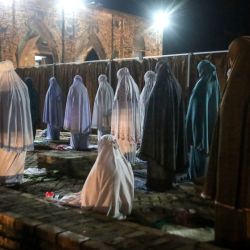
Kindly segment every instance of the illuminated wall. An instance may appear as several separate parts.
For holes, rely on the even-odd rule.
[[[95,59],[107,59],[112,57],[124,58],[144,55],[147,56],[162,55],[162,35],[155,33],[149,29],[150,22],[142,18],[93,6],[88,6],[84,9],[79,8],[74,12],[63,11],[58,4],[59,0],[0,0],[0,61],[8,59],[13,61],[19,67],[35,66],[35,56],[45,57],[42,63],[83,61],[95,54]]]

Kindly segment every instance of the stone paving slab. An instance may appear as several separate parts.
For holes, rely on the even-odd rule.
[[[136,189],[133,204],[132,214],[129,219],[137,223],[161,229],[166,232],[177,234],[177,227],[182,229],[178,231],[191,238],[200,240],[199,229],[203,235],[202,241],[208,241],[212,240],[214,236],[213,232],[214,216],[214,204],[199,197],[199,190],[196,190],[192,183],[183,183],[166,193],[149,192],[144,190]],[[38,177],[25,180],[25,183],[20,186],[15,188],[23,192],[30,193],[40,198],[44,198],[45,192],[52,191],[58,196],[62,196],[66,194],[78,192],[82,189],[86,176],[81,179],[70,178],[66,176],[61,176],[60,173],[53,173],[48,172],[46,176]]]
[[[61,141],[49,142],[40,137],[36,137],[36,151],[26,153],[26,168],[41,169],[45,168],[46,173],[41,175],[25,175],[24,181],[22,185],[14,187],[5,193],[1,191],[0,201],[0,211],[8,211],[21,218],[20,225],[34,234],[34,241],[39,241],[40,249],[70,249],[68,244],[71,244],[72,249],[78,249],[78,245],[87,249],[153,249],[156,243],[157,249],[194,249],[194,243],[197,249],[213,249],[213,245],[188,240],[190,244],[185,241],[180,244],[170,236],[166,237],[166,232],[205,242],[212,241],[213,237],[214,204],[199,197],[200,190],[190,182],[177,185],[174,189],[166,193],[148,192],[145,187],[146,169],[144,164],[140,163],[133,166],[135,178],[135,196],[132,213],[125,222],[116,221],[101,215],[95,214],[89,211],[58,206],[47,202],[44,198],[45,191],[53,191],[59,196],[73,192],[77,192],[81,190],[87,176],[97,156],[97,151],[54,151],[55,145],[69,142],[69,133],[64,131],[61,135]],[[6,240],[14,246],[19,242],[15,239],[11,241],[1,233],[3,227],[0,221],[0,246],[4,246]],[[83,243],[69,232],[91,239]],[[58,234],[62,234],[60,244],[56,240]],[[96,136],[91,136],[91,142],[96,144]],[[48,237],[48,242],[40,239]],[[17,195],[22,197],[20,203],[20,198],[16,200]],[[26,236],[21,239],[28,242]],[[71,243],[61,243],[67,241],[67,237]],[[47,229],[52,226],[52,231]],[[61,244],[66,244],[65,248]],[[145,243],[147,247],[143,248]]]
[[[97,150],[89,151],[65,151],[51,150],[47,151],[37,151],[37,168],[45,168],[51,170],[58,170],[62,174],[74,178],[82,178],[86,176],[89,172],[95,161],[97,156]]]
[[[58,205],[36,197],[30,194],[24,193],[3,187],[0,187],[0,247],[4,249],[79,249],[177,249],[210,249],[212,250],[221,249],[210,244],[195,241],[172,235],[166,234],[159,230],[147,227],[128,221],[118,221],[113,219],[87,210],[64,207]]]
[[[134,222],[144,225],[160,229],[166,232],[183,235],[189,238],[205,241],[211,241],[214,237],[213,225],[214,211],[214,207],[212,203],[204,200],[199,197],[199,190],[195,190],[194,184],[186,183],[177,185],[175,189],[171,190],[167,193],[163,193],[147,192],[145,186],[146,170],[144,164],[138,164],[133,167],[135,178],[135,185],[136,187],[132,215],[129,219]],[[19,191],[30,193],[42,199],[46,191],[52,191],[60,196],[72,192],[79,192],[81,189],[97,155],[95,151],[57,151],[49,149],[43,149],[32,152],[28,152],[26,160],[26,168],[40,166],[40,168],[46,167],[47,172],[45,176],[25,177],[25,183],[18,188]],[[39,138],[40,144],[45,144],[44,139]],[[64,132],[64,137],[68,137],[68,133]],[[95,138],[93,135],[93,143]]]

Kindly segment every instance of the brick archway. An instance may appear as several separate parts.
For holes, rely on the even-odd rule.
[[[105,59],[107,59],[105,51],[102,44],[99,39],[97,35],[94,33],[89,35],[87,43],[82,43],[81,46],[78,47],[77,51],[78,51],[76,59],[77,61],[81,61],[86,60],[87,57],[91,50],[94,50],[96,54],[100,60]]]
[[[90,48],[88,51],[87,55],[86,56],[85,61],[90,61],[99,60],[99,58],[94,48]]]
[[[16,59],[18,67],[27,66],[34,66],[34,59],[36,54],[41,54],[48,55],[52,57],[54,62],[58,62],[58,53],[56,49],[57,47],[55,40],[49,30],[42,22],[36,21],[31,21],[29,24],[29,29],[19,42],[16,52]]]

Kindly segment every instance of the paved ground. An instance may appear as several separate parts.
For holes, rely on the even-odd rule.
[[[148,226],[153,230],[153,228],[159,229],[163,232],[183,236],[190,239],[194,239],[203,242],[212,242],[214,235],[213,225],[214,209],[213,204],[200,198],[200,191],[198,187],[188,182],[176,185],[174,189],[166,193],[162,193],[148,192],[145,187],[145,181],[146,171],[145,166],[141,164],[137,164],[134,168],[136,190],[132,214],[127,218],[127,222]],[[28,153],[26,161],[26,172],[23,185],[11,188],[23,193],[29,193],[41,200],[45,200],[45,192],[50,191],[55,192],[56,196],[61,196],[68,193],[80,191],[97,154],[95,148],[87,152],[67,151],[62,151],[54,150],[58,143],[47,143],[42,138],[38,137],[36,141],[36,151]],[[69,134],[65,132],[60,143],[67,143]],[[92,137],[92,143],[95,144],[95,137]],[[114,224],[113,230],[118,226]],[[67,209],[74,210],[72,207]]]
[[[97,249],[104,250],[123,249],[140,250],[144,249],[179,250],[217,250],[221,249],[210,244],[196,241],[173,235],[167,234],[162,231],[140,225],[127,220],[123,221],[119,221],[93,212],[80,209],[74,209],[67,207],[62,207],[58,205],[39,198],[33,195],[1,187],[0,188],[0,199],[5,202],[0,203],[0,249],[17,249],[32,250],[36,249],[45,250],[78,250],[85,249],[92,250]]]
[[[137,164],[134,168],[136,190],[133,208],[133,212],[129,220],[137,222],[141,224],[157,228],[167,232],[184,236],[202,241],[209,241],[213,239],[214,235],[213,225],[214,209],[213,204],[200,198],[200,192],[199,187],[187,182],[181,184],[177,184],[175,188],[167,193],[162,193],[148,192],[145,187],[146,170],[144,166]],[[25,183],[19,188],[21,191],[31,193],[42,199],[46,191],[54,191],[56,195],[61,196],[67,193],[80,191],[91,167],[96,157],[97,152],[94,150],[88,152],[48,150],[54,147],[53,143],[48,144],[46,149],[46,143],[41,137],[37,137],[36,144],[37,151],[29,153],[26,162],[26,168],[33,167],[46,168],[46,174],[38,176],[26,175]],[[61,143],[68,143],[69,133],[63,133]],[[92,137],[91,143],[96,144],[95,137]]]

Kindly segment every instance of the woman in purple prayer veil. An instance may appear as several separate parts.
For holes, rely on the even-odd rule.
[[[62,92],[61,88],[59,85],[55,77],[51,77],[49,81],[49,86],[45,99],[43,115],[43,122],[48,124],[47,125],[47,139],[52,140],[59,140],[60,136],[60,130],[63,126],[63,121]]]
[[[83,85],[82,77],[78,75],[75,75],[73,83],[69,90],[66,103],[64,123],[64,129],[71,131],[70,145],[72,149],[79,150],[83,150],[88,148],[88,141],[89,135],[91,128],[91,116],[89,100],[87,88]]]

